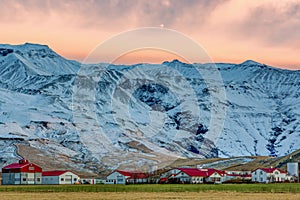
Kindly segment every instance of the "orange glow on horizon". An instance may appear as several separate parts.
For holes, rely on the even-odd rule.
[[[179,60],[179,61],[187,63],[191,63],[192,62],[188,61],[182,57],[169,52],[168,52],[161,50],[157,50],[148,49],[144,50],[139,50],[130,52],[123,55],[122,55],[112,62],[115,64],[134,64],[145,63],[160,64],[164,62],[165,61],[171,61],[175,59]]]
[[[196,41],[203,47],[213,62],[240,63],[248,59],[276,67],[295,70],[300,70],[300,43],[299,36],[300,28],[299,13],[294,10],[300,7],[300,2],[295,0],[279,1],[266,0],[240,1],[197,1],[193,2],[179,1],[151,1],[151,5],[146,1],[129,1],[125,3],[121,1],[91,1],[87,2],[75,1],[66,2],[57,0],[37,2],[33,0],[15,1],[3,0],[0,10],[0,24],[1,28],[0,43],[9,44],[22,44],[26,42],[45,44],[65,58],[82,62],[93,51],[95,47],[111,37],[124,31],[142,27],[156,27],[172,29],[182,33]],[[176,59],[184,61],[180,56],[165,52],[157,51],[131,52],[125,55],[121,55],[115,62],[119,64],[150,63],[159,63]],[[196,57],[192,62],[199,62]]]

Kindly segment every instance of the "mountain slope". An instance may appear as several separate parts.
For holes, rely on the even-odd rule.
[[[67,60],[58,55],[47,46],[31,44],[24,45],[0,45],[0,127],[1,165],[16,160],[19,154],[26,157],[29,152],[19,152],[14,145],[33,148],[51,158],[63,158],[69,165],[87,172],[95,172],[108,168],[113,169],[117,167],[140,168],[147,170],[168,165],[178,159],[189,158],[271,155],[282,156],[298,149],[300,141],[300,71],[281,70],[252,61],[247,61],[240,64],[188,64],[177,61],[165,62],[159,65],[150,64],[126,65],[108,65],[103,64],[87,65]],[[218,130],[222,130],[219,135]]]

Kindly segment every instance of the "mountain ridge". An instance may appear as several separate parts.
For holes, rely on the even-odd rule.
[[[278,69],[249,60],[239,64],[212,63],[200,64],[187,64],[176,60],[159,64],[116,65],[98,64],[82,64],[62,58],[46,45],[27,44],[24,46],[0,45],[0,143],[2,156],[0,160],[1,165],[17,159],[13,145],[26,145],[46,153],[50,157],[60,156],[67,159],[70,166],[94,172],[103,168],[111,169],[123,166],[134,167],[143,165],[149,168],[154,166],[162,167],[180,158],[198,158],[269,155],[274,156],[282,156],[297,150],[300,136],[300,100],[300,71]],[[214,142],[209,139],[215,127],[211,127],[212,113],[218,119],[224,106],[227,114],[224,119],[224,127],[220,124],[214,124],[223,130]],[[227,98],[222,99],[220,95],[224,89]],[[222,80],[216,78],[215,73],[219,73]],[[217,70],[212,73],[212,66]],[[23,59],[24,63],[19,62]]]

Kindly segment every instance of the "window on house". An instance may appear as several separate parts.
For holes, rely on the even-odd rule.
[[[261,170],[260,172],[261,176],[263,173]]]
[[[40,178],[37,178],[37,181],[40,182]]]
[[[64,181],[64,178],[61,178],[61,181]]]
[[[29,167],[29,170],[33,171],[35,168],[33,167]]]
[[[26,178],[21,179],[24,181],[26,181]]]
[[[74,178],[74,181],[77,181],[77,178]]]
[[[261,183],[263,180],[263,178],[260,178]]]

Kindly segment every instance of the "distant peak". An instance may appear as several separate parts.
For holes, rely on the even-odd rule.
[[[240,64],[243,65],[262,65],[262,64],[252,60],[247,60],[242,63]]]
[[[27,43],[23,44],[24,46],[37,47],[49,48],[49,46],[47,45],[32,43],[25,42]],[[21,45],[16,45],[19,46],[23,46]]]
[[[174,59],[174,60],[170,62],[171,61],[165,61],[161,64],[173,64],[180,63],[185,64],[177,59]]]
[[[25,43],[23,44],[14,45],[8,44],[0,44],[0,48],[5,48],[9,49],[7,48],[18,50],[32,50],[41,49],[53,51],[48,47],[48,45],[37,44],[31,43]]]

